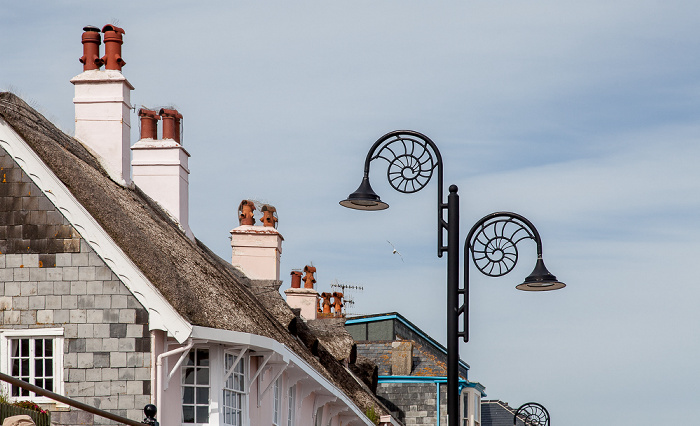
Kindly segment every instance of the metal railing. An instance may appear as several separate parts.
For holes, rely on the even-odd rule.
[[[36,386],[3,373],[0,373],[0,380],[4,381],[11,384],[27,390],[41,396],[43,396],[62,403],[98,416],[103,417],[130,426],[142,426],[148,424],[155,426],[159,426],[155,420],[155,406],[149,404],[143,409],[146,414],[146,419],[142,422],[135,421],[94,407]]]

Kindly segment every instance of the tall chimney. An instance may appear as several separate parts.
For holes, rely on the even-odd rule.
[[[75,107],[75,137],[91,149],[99,158],[103,166],[114,180],[128,185],[131,181],[129,161],[130,131],[130,91],[134,89],[120,71],[125,62],[121,58],[121,46],[124,30],[111,25],[103,27],[107,54],[99,60],[99,34],[95,27],[85,26],[82,38],[84,55],[80,60],[84,65],[84,71],[70,81],[75,85],[75,96],[73,100]],[[107,63],[107,70],[99,70],[103,59]]]
[[[248,200],[243,200],[239,206],[239,220],[240,226],[230,231],[231,235],[232,257],[232,264],[241,270],[251,279],[264,280],[279,280],[280,274],[280,260],[283,237],[273,226],[262,226],[248,225],[243,223],[254,223],[253,214],[256,209],[255,202]],[[274,211],[274,207],[265,205],[267,211]]]
[[[141,139],[131,147],[133,157],[132,161],[133,179],[136,185],[168,211],[173,218],[178,222],[188,236],[193,240],[194,236],[188,225],[188,177],[189,173],[188,164],[189,153],[173,138],[157,140],[157,122],[160,118],[159,114],[152,110],[142,108],[139,112],[141,119]],[[168,110],[172,116],[183,118],[176,110]]]

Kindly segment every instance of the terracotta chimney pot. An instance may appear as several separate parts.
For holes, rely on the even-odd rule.
[[[316,271],[316,267],[311,266],[307,265],[303,270],[305,274],[304,281],[305,282],[304,287],[305,288],[313,289],[314,288],[314,284],[316,280],[313,275]]]
[[[263,226],[272,227],[276,227],[278,220],[276,216],[276,208],[270,205],[266,204],[262,206],[261,211],[263,213],[263,217],[259,220],[263,223]]]
[[[78,60],[84,65],[82,71],[97,70],[104,64],[103,60],[99,58],[99,47],[101,44],[101,37],[99,28],[92,26],[87,26],[83,28],[82,40],[83,48],[83,56]]]
[[[301,280],[302,272],[297,270],[293,270],[291,273],[291,288],[300,288],[301,286]]]
[[[250,200],[242,200],[240,204],[238,209],[239,215],[239,225],[254,225],[255,221],[253,213],[256,209],[254,202]]]
[[[330,300],[332,296],[332,294],[327,292],[320,293],[323,300],[322,305],[322,313],[326,314],[330,314],[331,312],[331,304]]]
[[[162,108],[159,112],[163,120],[163,139],[172,139],[179,143],[180,143],[180,120],[184,117],[176,110],[172,109],[168,109]]]
[[[116,70],[121,71],[122,67],[126,64],[121,55],[121,47],[123,43],[123,35],[126,32],[121,28],[111,25],[105,25],[102,30],[104,34],[105,50],[105,54],[102,59],[105,65],[105,69],[110,70]]]
[[[141,108],[138,113],[139,117],[141,117],[141,139],[157,139],[157,121],[161,119],[157,112],[149,109]]]
[[[343,302],[342,304],[343,293],[341,292],[333,292],[332,295],[334,299],[333,300],[333,304],[334,312],[337,316],[341,316],[342,312]]]

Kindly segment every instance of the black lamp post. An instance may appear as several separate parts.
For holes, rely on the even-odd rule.
[[[545,267],[541,257],[542,251],[541,242],[538,232],[527,219],[514,213],[494,213],[483,218],[472,228],[465,243],[465,275],[464,288],[459,289],[459,199],[457,186],[450,185],[446,204],[443,200],[443,162],[438,148],[430,138],[418,132],[407,130],[389,132],[377,140],[368,153],[365,162],[363,179],[357,190],[339,203],[343,206],[361,210],[382,210],[389,207],[372,189],[369,180],[370,163],[377,158],[388,161],[387,178],[392,187],[401,193],[415,193],[426,186],[437,168],[438,186],[437,220],[438,230],[438,258],[447,252],[447,386],[448,426],[459,426],[459,353],[458,340],[461,335],[466,343],[468,339],[468,252],[472,252],[472,258],[481,272],[491,276],[506,275],[517,262],[517,243],[528,238],[536,240],[538,257],[534,272],[515,288],[523,290],[552,290],[564,287]],[[464,314],[464,331],[459,331],[459,317]],[[443,245],[443,237],[447,231],[447,245]],[[464,298],[459,306],[460,293]],[[447,209],[447,222],[443,216]]]

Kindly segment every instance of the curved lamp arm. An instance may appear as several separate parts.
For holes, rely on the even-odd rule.
[[[442,157],[435,143],[427,136],[419,132],[408,130],[396,130],[388,133],[378,139],[372,146],[367,155],[364,166],[364,173],[362,182],[356,191],[349,195],[347,199],[339,203],[346,207],[364,210],[382,210],[390,207],[372,190],[369,180],[370,164],[373,160],[382,159],[388,161],[387,178],[391,186],[396,190],[403,193],[411,193],[418,192],[426,186],[437,168],[438,190],[438,258],[448,249],[443,243],[443,234],[447,227],[447,223],[444,219],[444,211],[448,206],[443,200],[443,164]]]
[[[529,220],[519,214],[510,212],[496,212],[485,216],[472,227],[467,236],[464,246],[464,287],[458,291],[463,295],[464,304],[459,308],[459,315],[464,315],[463,321],[464,331],[458,333],[467,342],[468,338],[469,322],[468,315],[469,293],[469,255],[479,271],[485,275],[495,277],[506,275],[514,268],[518,260],[518,244],[524,240],[531,239],[535,241],[537,248],[537,256],[535,268],[522,284],[516,285],[517,289],[529,291],[544,291],[564,288],[565,284],[559,281],[545,267],[542,256],[542,244],[539,232]]]

